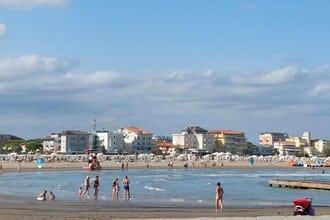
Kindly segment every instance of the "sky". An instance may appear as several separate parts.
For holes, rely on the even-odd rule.
[[[94,1],[72,0],[0,0],[0,133],[16,135],[25,139],[42,138],[50,134],[72,129],[90,131],[95,117],[97,130],[107,129],[111,131],[131,125],[150,131],[157,135],[170,135],[179,132],[187,126],[199,126],[208,130],[223,129],[243,131],[249,141],[257,143],[259,133],[266,131],[286,132],[290,135],[300,135],[309,130],[313,139],[330,139],[329,123],[330,119],[330,1],[324,0],[221,0],[102,0]]]

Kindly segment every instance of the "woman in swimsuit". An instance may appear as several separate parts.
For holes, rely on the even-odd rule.
[[[95,176],[94,185],[93,183],[94,189],[94,199],[96,199],[98,195],[98,190],[99,192],[98,188],[100,184],[99,181],[99,176]]]
[[[88,175],[85,180],[85,184],[84,182],[85,187],[84,191],[82,195],[83,197],[87,192],[87,196],[89,199],[89,195],[90,181],[89,183],[90,178]]]
[[[112,194],[114,198],[114,199],[118,199],[118,194],[120,189],[118,181],[118,178],[117,178],[113,181],[112,186]]]
[[[222,183],[218,182],[216,188],[215,202],[216,204],[216,212],[218,212],[219,206],[221,211],[222,213],[223,211],[223,197],[224,191],[222,187],[221,188],[221,184]]]

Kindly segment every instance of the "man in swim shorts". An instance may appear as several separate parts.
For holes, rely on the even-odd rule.
[[[122,183],[124,187],[124,197],[125,199],[129,199],[130,197],[130,191],[129,187],[130,181],[126,175],[125,177],[122,182]]]

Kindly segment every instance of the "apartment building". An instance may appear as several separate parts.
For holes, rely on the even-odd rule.
[[[72,154],[79,154],[84,153],[85,149],[90,149],[91,145],[90,140],[90,134],[86,132],[75,130],[66,130],[68,131],[64,131],[59,134],[61,139],[61,145],[60,152]]]
[[[274,142],[280,141],[284,141],[289,137],[287,133],[275,132],[261,132],[259,136],[259,144],[263,146],[274,147]]]
[[[122,133],[118,131],[114,131],[109,133],[109,149],[106,151],[109,153],[122,153],[127,152],[127,149],[124,148],[124,138],[123,133]]]
[[[309,155],[317,155],[315,156],[321,155],[328,149],[330,148],[330,142],[329,140],[321,139],[314,139],[316,140],[311,140],[311,144],[312,148],[314,151],[311,151]]]
[[[244,132],[231,130],[212,130],[208,133],[214,135],[215,143],[215,149],[216,151],[225,152],[241,152],[243,148],[247,148],[247,143]]]
[[[193,126],[191,127],[187,127],[182,130],[181,133],[177,134],[172,134],[172,144],[175,145],[179,145],[189,149],[196,150],[200,150],[213,151],[214,145],[214,136],[213,134],[209,134],[207,130],[197,126]]]
[[[138,153],[149,153],[155,146],[155,142],[153,138],[153,133],[150,132],[140,128],[132,126],[127,126],[129,127],[120,128],[117,132],[123,135],[124,147],[127,151],[132,151]]]
[[[43,151],[46,152],[56,152],[60,151],[61,147],[61,138],[59,134],[57,133],[52,133],[52,134],[48,136],[45,139],[44,138],[42,143],[43,147]]]
[[[105,152],[109,150],[110,134],[110,132],[106,130],[99,130],[94,132],[94,141],[93,141],[95,146],[94,148],[99,152]]]
[[[280,156],[295,156],[303,154],[303,150],[305,150],[301,147],[297,147],[295,142],[293,141],[277,141],[275,142],[274,143],[274,149],[278,152]]]

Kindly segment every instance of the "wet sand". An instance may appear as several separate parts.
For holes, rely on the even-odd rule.
[[[10,220],[14,219],[27,220],[52,219],[57,220],[100,219],[143,219],[147,218],[160,219],[169,218],[173,219],[178,218],[190,218],[243,217],[272,216],[272,219],[280,219],[287,218],[293,214],[293,206],[287,207],[267,207],[241,208],[225,207],[224,213],[216,213],[214,207],[205,208],[197,207],[160,207],[156,205],[137,204],[131,201],[98,201],[90,200],[76,201],[72,202],[55,200],[54,202],[41,202],[30,199],[11,196],[0,195],[0,220]],[[224,161],[217,164],[213,167],[211,164],[207,164],[207,168],[221,169],[240,168],[250,169],[259,168],[269,168],[280,167],[290,169],[300,169],[296,167],[289,167],[286,162],[266,162],[256,163],[252,166],[246,161],[238,161],[234,162]],[[82,162],[53,162],[51,163],[44,163],[41,169],[46,171],[57,170],[74,170],[81,169],[87,164]],[[22,162],[19,169],[18,162],[2,162],[3,172],[23,172],[39,170],[34,162]],[[121,169],[121,163],[117,163],[112,161],[101,161],[102,169]],[[326,207],[315,207],[317,216],[330,217],[330,204]],[[129,163],[128,169],[146,169],[147,162],[137,162],[135,163]],[[167,162],[160,162],[156,163],[149,163],[149,169],[160,169],[167,168]],[[180,161],[174,161],[174,168],[183,168],[184,162]],[[205,164],[195,162],[195,168],[205,169]],[[188,167],[192,167],[191,162]]]
[[[270,216],[275,216],[280,217],[277,219],[283,219],[283,216],[292,216],[293,211],[293,207],[253,208],[226,208],[223,213],[219,213],[215,212],[214,208],[204,208],[192,207],[188,208],[166,207],[146,207],[138,205],[131,205],[130,202],[120,203],[110,202],[87,201],[67,202],[61,201],[47,202],[29,202],[15,201],[15,199],[11,199],[10,202],[1,202],[0,205],[1,220],[23,219],[28,220],[51,219],[58,220],[63,219],[101,219],[126,219],[167,218],[198,218],[205,217],[209,218],[222,217],[247,217]],[[315,207],[317,216],[330,216],[330,207]]]

